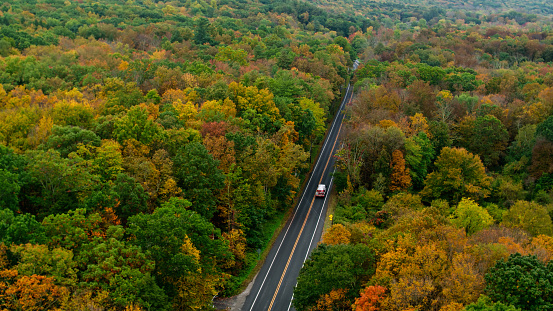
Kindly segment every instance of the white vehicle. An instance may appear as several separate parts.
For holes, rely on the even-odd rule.
[[[319,184],[317,189],[316,192],[315,196],[318,197],[324,197],[326,193],[326,186],[323,184]]]

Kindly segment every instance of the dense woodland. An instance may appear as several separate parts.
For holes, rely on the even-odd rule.
[[[347,39],[321,25],[320,33],[305,29],[306,20],[279,12],[273,3],[217,1],[155,3],[151,1],[7,1],[0,4],[0,310],[210,310],[213,297],[235,295],[259,259],[258,249],[264,250],[291,205],[300,185],[319,149],[318,145],[326,131],[326,121],[339,104],[354,54]],[[317,11],[313,6],[294,2],[290,5]]]
[[[348,119],[343,129],[343,148],[336,154],[339,170],[335,175],[337,188],[332,225],[300,273],[293,303],[298,310],[545,310],[553,308],[553,203],[553,35],[550,15],[535,14],[532,1],[523,1],[520,5],[525,11],[498,11],[496,7],[466,11],[455,5],[426,8],[410,1],[417,9],[405,12],[400,4],[390,6],[391,14],[348,36],[351,46],[364,46],[359,56],[362,61],[353,80],[356,94],[348,109]],[[355,1],[346,1],[350,10],[370,15],[375,13],[374,8]],[[540,7],[546,12],[549,4]]]
[[[300,273],[293,303],[297,310],[539,310],[553,307],[553,228],[550,215],[553,211],[553,32],[549,2],[436,1],[429,5],[414,1],[232,1],[103,1],[15,0],[0,4],[0,307],[9,310],[210,310],[213,297],[236,295],[292,203],[313,160],[351,74],[352,59],[362,61],[352,80],[356,90],[343,131],[344,146],[338,153],[333,224]]]

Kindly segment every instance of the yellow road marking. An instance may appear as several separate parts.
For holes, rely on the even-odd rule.
[[[272,309],[274,302],[278,293],[284,277],[290,262],[300,238],[308,218],[314,202],[316,197],[313,197],[312,201],[299,233],[296,240],[285,267],[278,284],[269,306],[268,311]],[[341,122],[338,133],[334,142],[331,150],[331,154],[328,158],[320,178],[319,183],[321,182],[325,173],[333,151],[339,136],[341,130],[342,124]]]

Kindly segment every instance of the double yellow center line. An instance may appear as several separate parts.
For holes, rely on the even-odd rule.
[[[313,198],[308,211],[294,245],[287,262],[280,279],[278,285],[272,298],[271,302],[267,311],[271,311],[272,308],[281,285],[288,268],[290,262],[294,253],[309,216],[313,205],[315,200],[315,196]],[[331,157],[333,152],[341,130],[342,124],[340,124],[337,135],[334,142],[331,150],[331,154],[328,158],[326,163],[322,174],[318,184],[320,184],[322,180],[328,166]],[[325,194],[328,195],[329,191]]]

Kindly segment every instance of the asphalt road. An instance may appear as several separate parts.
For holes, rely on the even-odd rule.
[[[267,257],[266,261],[258,274],[241,310],[246,311],[259,311],[263,310],[280,311],[295,310],[292,306],[293,290],[296,284],[299,272],[309,254],[316,246],[320,239],[326,215],[327,198],[316,198],[315,194],[318,184],[325,184],[327,188],[327,193],[331,193],[332,179],[331,174],[334,169],[334,153],[339,147],[338,137],[344,115],[342,112],[345,105],[351,98],[351,87],[348,86],[347,91],[330,129],[315,166],[293,215],[288,221],[285,227],[281,232]],[[356,61],[354,69],[358,66]]]

